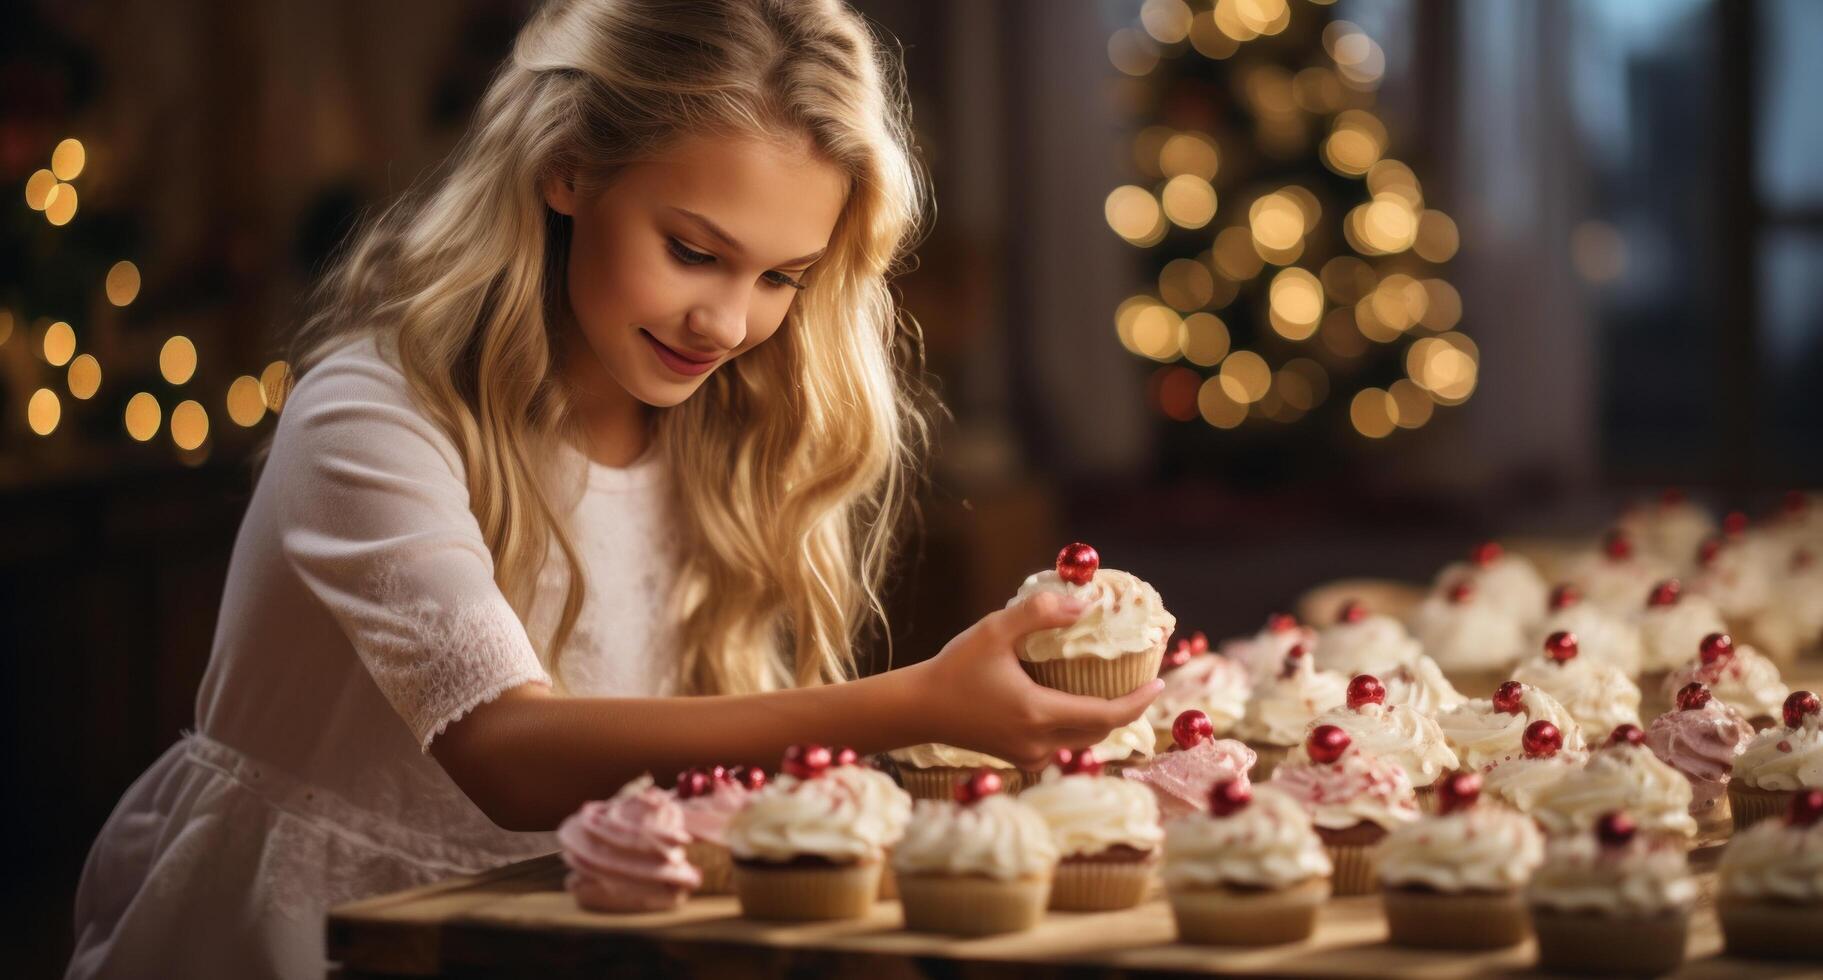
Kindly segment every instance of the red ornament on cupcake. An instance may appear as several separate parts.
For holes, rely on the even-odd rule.
[[[1459,580],[1451,585],[1446,594],[1446,598],[1451,604],[1460,605],[1465,604],[1473,598],[1475,590],[1473,584],[1466,580]]]
[[[1347,706],[1351,709],[1358,710],[1366,704],[1384,704],[1386,693],[1383,683],[1374,675],[1360,674],[1351,679],[1347,688],[1346,699]]]
[[[1618,848],[1627,846],[1633,839],[1637,832],[1638,827],[1636,821],[1624,811],[1611,811],[1601,815],[1597,820],[1595,829],[1599,841],[1606,847]]]
[[[1519,714],[1523,712],[1523,696],[1525,692],[1525,685],[1517,681],[1510,680],[1501,684],[1492,697],[1492,705],[1496,711],[1511,714]]]
[[[1610,530],[1605,536],[1603,543],[1603,553],[1611,561],[1625,561],[1632,558],[1634,551],[1633,543],[1630,536],[1624,531],[1618,528]]]
[[[1178,714],[1172,725],[1172,736],[1176,747],[1185,751],[1214,738],[1214,726],[1208,715],[1201,710],[1189,709]]]
[[[707,795],[713,791],[713,780],[710,774],[700,769],[688,769],[679,773],[676,779],[675,790],[678,799],[689,799]]]
[[[1681,582],[1675,578],[1665,580],[1656,584],[1650,592],[1647,600],[1649,607],[1664,607],[1677,605],[1681,598]]]
[[[1233,815],[1248,806],[1252,800],[1250,784],[1244,779],[1226,779],[1217,782],[1210,787],[1208,802],[1210,815],[1222,817]]]
[[[842,746],[833,753],[833,764],[837,766],[853,766],[859,764],[859,756],[853,748],[848,746]]]
[[[1473,806],[1478,801],[1483,783],[1482,777],[1478,773],[1468,772],[1456,772],[1445,777],[1438,783],[1437,790],[1438,811],[1442,814],[1447,814]]]
[[[820,776],[829,768],[834,760],[830,749],[822,745],[813,743],[793,744],[786,749],[780,767],[781,771],[800,779],[811,779]]]
[[[1280,612],[1269,616],[1267,622],[1267,629],[1274,633],[1284,633],[1298,629],[1300,624],[1295,616],[1291,614]]]
[[[1088,584],[1092,579],[1099,566],[1099,555],[1095,548],[1085,543],[1077,542],[1065,546],[1059,553],[1056,560],[1056,570],[1060,578],[1071,584],[1080,586]]]
[[[1529,723],[1522,735],[1522,746],[1527,758],[1552,758],[1563,746],[1563,737],[1559,728],[1551,722],[1543,719]]]
[[[1787,823],[1794,826],[1807,827],[1814,826],[1823,816],[1823,789],[1812,788],[1796,792],[1793,798],[1787,814]]]
[[[1644,730],[1639,726],[1628,722],[1614,727],[1606,743],[1611,746],[1626,745],[1638,746],[1644,744],[1646,740]]]
[[[1001,792],[1003,785],[1001,777],[991,769],[981,768],[956,784],[954,791],[954,798],[959,804],[970,805]]]
[[[750,791],[756,791],[764,787],[768,779],[766,771],[758,767],[741,765],[729,770],[729,776],[732,781]]]
[[[1799,690],[1790,693],[1783,704],[1782,715],[1786,727],[1794,729],[1801,727],[1806,716],[1818,714],[1823,707],[1817,695],[1809,691]]]
[[[1549,610],[1554,611],[1561,611],[1581,603],[1583,597],[1581,591],[1573,584],[1565,583],[1555,587],[1550,594],[1549,601]]]
[[[1104,766],[1097,758],[1092,747],[1073,749],[1059,749],[1054,756],[1054,761],[1063,775],[1100,775]]]
[[[1732,639],[1727,633],[1711,633],[1704,637],[1699,646],[1699,656],[1702,663],[1708,667],[1733,657],[1735,647]]]
[[[1711,692],[1699,682],[1693,681],[1683,686],[1677,693],[1675,700],[1678,710],[1686,711],[1691,710],[1699,710],[1705,707],[1711,700]]]
[[[1185,665],[1196,655],[1188,638],[1179,638],[1174,641],[1173,645],[1166,652],[1161,659],[1160,671],[1161,675]]]
[[[1503,556],[1503,548],[1499,543],[1491,540],[1479,544],[1471,551],[1471,560],[1474,565],[1483,568],[1491,566]]]
[[[1350,598],[1341,605],[1338,611],[1336,619],[1337,623],[1359,623],[1367,617],[1368,611],[1363,603],[1356,599]]]
[[[1352,738],[1344,729],[1334,725],[1319,725],[1311,731],[1306,740],[1306,752],[1313,761],[1325,764],[1334,763],[1340,759],[1352,743]]]
[[[1560,665],[1569,663],[1579,655],[1579,644],[1575,634],[1567,631],[1558,631],[1551,634],[1545,641],[1544,652],[1547,657]]]

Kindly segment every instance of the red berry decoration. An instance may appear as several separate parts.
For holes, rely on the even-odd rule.
[[[1060,578],[1069,583],[1080,586],[1090,582],[1098,568],[1100,559],[1096,549],[1085,543],[1077,542],[1066,546],[1059,553],[1056,560],[1056,570]]]
[[[1000,792],[1003,785],[1001,777],[991,769],[982,768],[975,771],[965,779],[958,782],[954,789],[954,798],[958,803],[973,804]]]
[[[1634,549],[1631,538],[1625,531],[1618,529],[1612,529],[1605,535],[1603,545],[1604,554],[1611,560],[1618,561],[1624,561],[1633,557]]]
[[[1460,580],[1451,585],[1446,594],[1448,601],[1453,604],[1460,605],[1465,603],[1472,599],[1475,590],[1473,584],[1466,580]]]
[[[1210,646],[1208,638],[1204,631],[1198,630],[1192,633],[1189,642],[1192,654],[1199,655],[1208,653]]]
[[[1799,690],[1791,693],[1784,702],[1782,712],[1786,727],[1795,729],[1801,726],[1806,716],[1818,714],[1823,707],[1817,695],[1809,691]]]
[[[1583,597],[1581,591],[1575,585],[1566,583],[1556,586],[1549,595],[1549,607],[1551,611],[1560,611],[1579,604]]]
[[[1629,723],[1625,723],[1615,727],[1607,740],[1607,745],[1616,746],[1623,744],[1637,746],[1645,743],[1645,733],[1640,726]]]
[[[713,783],[710,775],[701,769],[687,769],[678,774],[675,788],[676,796],[680,799],[688,799],[708,795],[713,791]]]
[[[1706,568],[1714,565],[1722,549],[1723,543],[1721,538],[1711,537],[1700,544],[1697,557],[1698,564]]]
[[[1602,815],[1598,820],[1595,828],[1598,839],[1605,847],[1624,847],[1632,841],[1637,832],[1637,824],[1633,818],[1623,811],[1612,811]]]
[[[848,746],[843,746],[836,750],[833,756],[833,764],[837,766],[853,766],[859,764],[859,756],[853,748]]]
[[[1178,748],[1187,750],[1213,738],[1214,730],[1212,722],[1207,714],[1199,710],[1189,709],[1179,714],[1174,721],[1172,727],[1172,738]]]
[[[1787,821],[1790,825],[1802,827],[1814,826],[1823,815],[1823,789],[1799,790],[1794,796],[1787,814]]]
[[[1579,643],[1575,634],[1567,631],[1558,631],[1551,634],[1545,641],[1544,652],[1548,658],[1560,664],[1566,664],[1579,655]]]
[[[1374,675],[1360,674],[1351,679],[1347,688],[1346,701],[1349,708],[1357,710],[1367,704],[1384,704],[1386,693],[1383,683]]]
[[[1522,736],[1522,744],[1526,756],[1532,758],[1551,758],[1562,748],[1563,736],[1558,727],[1550,722],[1542,719],[1529,723]]]
[[[1351,598],[1343,603],[1338,612],[1336,622],[1341,623],[1357,623],[1367,618],[1368,610],[1360,601]]]
[[[1525,692],[1525,686],[1520,682],[1510,680],[1501,684],[1492,697],[1492,703],[1495,710],[1510,714],[1521,714],[1523,709],[1522,699]]]
[[[716,783],[724,783],[734,781],[728,768],[720,765],[714,765],[707,771],[712,781]]]
[[[1704,637],[1699,646],[1699,658],[1704,665],[1712,665],[1732,657],[1735,651],[1733,640],[1727,633],[1711,633]]]
[[[1479,567],[1485,568],[1497,562],[1503,555],[1503,547],[1495,541],[1485,541],[1476,546],[1471,553],[1471,562]]]
[[[1439,783],[1437,791],[1439,812],[1446,814],[1472,806],[1478,801],[1481,792],[1483,781],[1479,774],[1471,772],[1458,772],[1447,776]]]
[[[1183,666],[1189,662],[1195,655],[1189,640],[1185,638],[1178,638],[1164,655],[1161,660],[1160,675]]]
[[[1711,700],[1711,694],[1707,687],[1698,682],[1690,682],[1678,691],[1675,701],[1678,710],[1699,710],[1705,707]]]
[[[1099,775],[1102,771],[1103,765],[1090,746],[1074,750],[1064,749],[1059,750],[1059,768],[1064,775]],[[1067,759],[1062,759],[1065,753],[1069,754]]]
[[[1216,783],[1210,788],[1208,801],[1210,813],[1214,816],[1226,817],[1238,812],[1250,804],[1253,796],[1249,783],[1244,779],[1226,779]]]
[[[821,775],[831,764],[833,760],[830,750],[824,746],[812,743],[791,745],[785,751],[780,768],[782,772],[800,779],[810,779]]]
[[[1306,738],[1306,750],[1312,760],[1323,764],[1333,763],[1339,760],[1352,743],[1351,737],[1344,729],[1334,725],[1319,725]]]
[[[1293,631],[1299,627],[1299,622],[1295,616],[1287,613],[1274,613],[1267,619],[1267,629],[1274,633],[1283,633]]]
[[[1656,584],[1648,596],[1648,607],[1664,607],[1677,605],[1681,598],[1681,583],[1676,579],[1667,579]]]
[[[1748,526],[1749,521],[1747,516],[1744,512],[1737,510],[1729,512],[1723,519],[1722,526],[1723,534],[1729,538],[1737,538],[1744,534]]]

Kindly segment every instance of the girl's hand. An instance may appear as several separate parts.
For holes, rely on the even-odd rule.
[[[960,634],[924,665],[919,704],[930,720],[940,742],[993,755],[1026,770],[1040,770],[1056,750],[1099,744],[1110,732],[1139,718],[1164,686],[1156,679],[1123,697],[1111,700],[1069,694],[1035,683],[1020,665],[1013,644],[1028,633],[1069,625],[1081,615],[1082,602],[1052,593],[1040,593],[1015,606],[990,614]]]

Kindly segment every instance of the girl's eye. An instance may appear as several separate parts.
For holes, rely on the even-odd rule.
[[[773,271],[765,274],[765,278],[776,286],[793,288],[799,290],[806,289],[806,284],[782,272]]]
[[[674,238],[667,238],[668,249],[677,260],[688,265],[700,265],[713,261],[713,256],[689,248]]]

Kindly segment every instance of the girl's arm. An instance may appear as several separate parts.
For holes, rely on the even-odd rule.
[[[542,685],[522,685],[452,723],[430,746],[433,755],[462,789],[497,824],[511,830],[550,830],[585,801],[605,797],[626,781],[648,771],[665,776],[691,766],[744,763],[774,767],[787,745],[802,742],[848,745],[865,754],[925,742],[942,742],[992,754],[1025,769],[1037,769],[1057,748],[1096,744],[1114,729],[1137,719],[1163,686],[1156,680],[1118,700],[1078,697],[1037,685],[1022,671],[1012,647],[1026,633],[1071,624],[1081,612],[1080,602],[1044,593],[990,615],[959,635],[931,660],[852,682],[752,695],[681,698],[558,698]]]

